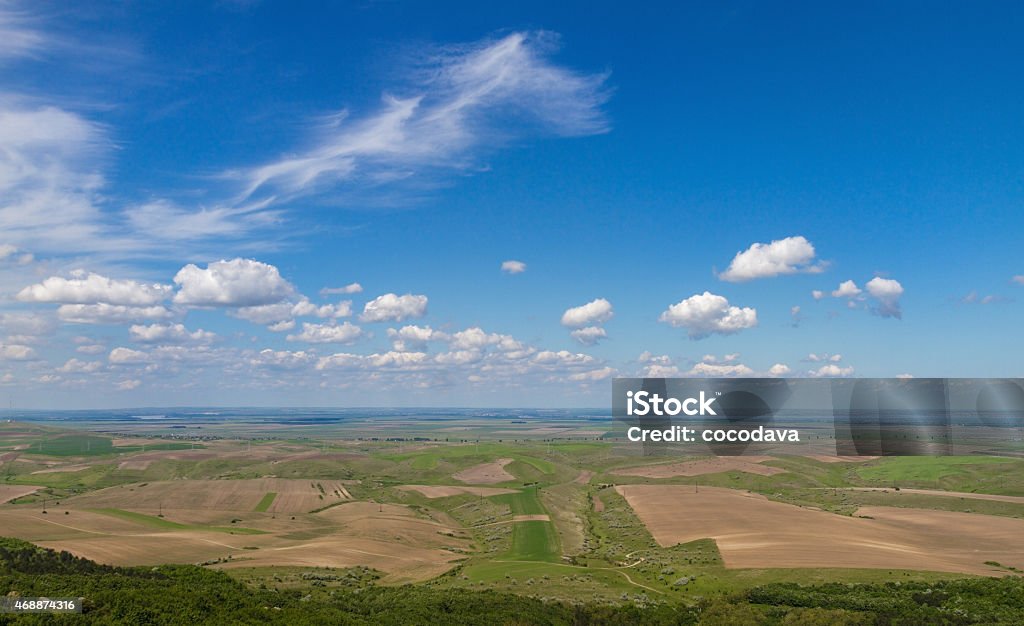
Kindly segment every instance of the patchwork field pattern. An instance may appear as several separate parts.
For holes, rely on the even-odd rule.
[[[692,487],[675,485],[622,485],[617,487],[661,546],[669,546],[705,538],[715,539],[727,568],[821,568],[825,567],[899,569],[989,574],[997,571],[985,561],[1024,569],[1024,520],[967,513],[884,507],[863,507],[854,518],[772,501],[761,495],[730,489],[706,487],[696,491]]]

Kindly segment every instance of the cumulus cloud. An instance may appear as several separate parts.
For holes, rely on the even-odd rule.
[[[1021,285],[1024,285],[1024,275],[1014,275],[1016,276],[1012,277],[1011,282]]]
[[[731,282],[742,282],[754,279],[773,277],[781,275],[799,273],[820,273],[826,266],[822,263],[815,264],[815,248],[804,236],[793,236],[767,243],[754,243],[746,250],[738,252],[726,270],[718,275],[720,279]]]
[[[360,293],[364,290],[360,283],[354,282],[344,286],[334,288],[328,287],[324,287],[319,292],[321,296],[334,295],[343,295]]]
[[[669,355],[655,355],[648,351],[644,351],[639,356],[637,360],[641,364],[642,368],[639,376],[646,378],[668,378],[681,376],[681,372]]]
[[[387,330],[388,337],[392,340],[393,349],[400,352],[415,351],[423,351],[429,341],[448,341],[451,337],[443,332],[435,330],[428,326],[407,325],[399,329],[391,328]]]
[[[256,367],[263,368],[289,370],[301,369],[315,363],[318,358],[316,354],[310,351],[303,351],[273,350],[268,348],[262,350],[254,357],[250,359],[250,364]]]
[[[853,298],[859,296],[862,292],[862,291],[853,280],[847,280],[839,284],[837,289],[832,291],[832,296],[838,298]]]
[[[66,373],[93,373],[103,369],[103,363],[98,361],[83,361],[76,358],[71,358],[60,367],[58,371]]]
[[[362,336],[363,330],[347,321],[340,325],[333,325],[303,323],[302,332],[298,334],[290,335],[286,337],[289,341],[298,341],[310,343],[332,343],[349,344],[354,342]]]
[[[66,278],[54,276],[46,279],[41,283],[26,287],[17,294],[17,299],[24,302],[50,302],[72,304],[90,304],[103,303],[115,305],[138,306],[148,306],[157,304],[165,300],[171,294],[171,286],[159,284],[147,284],[131,280],[116,280],[94,273],[87,273],[83,270],[77,270],[71,273],[71,278]]]
[[[372,322],[391,321],[400,322],[410,319],[421,318],[426,314],[428,299],[425,295],[404,294],[400,296],[393,293],[387,293],[365,304],[363,312],[359,318],[365,322]]]
[[[17,344],[0,344],[0,360],[11,361],[25,361],[34,360],[36,356],[35,350],[28,346]]]
[[[749,367],[743,364],[718,364],[701,362],[694,365],[687,373],[688,376],[697,377],[747,377],[753,375],[754,371]]]
[[[274,330],[288,330],[294,326],[294,317],[316,317],[324,319],[333,319],[352,316],[352,301],[343,301],[336,304],[317,305],[311,302],[306,297],[302,297],[297,301],[285,301],[264,305],[244,307],[240,307],[229,312],[231,316],[246,320],[258,324],[275,326]]]
[[[813,299],[818,300],[824,299],[825,295],[826,295],[824,291],[820,290],[812,290],[811,294],[812,294]]]
[[[609,379],[616,373],[616,370],[610,367],[606,366],[604,367],[569,375],[568,379],[572,381],[585,382],[594,382]]]
[[[282,277],[275,266],[251,259],[236,258],[209,263],[205,270],[193,264],[185,265],[175,276],[173,280],[180,288],[174,297],[174,302],[179,305],[209,307],[250,307],[277,303],[290,297],[295,293],[295,288]]]
[[[842,354],[833,354],[825,353],[820,355],[815,353],[810,353],[802,360],[806,362],[838,362],[842,360]]]
[[[720,358],[709,354],[703,356],[700,362],[696,363],[684,375],[688,377],[728,377],[732,378],[741,377],[778,377],[787,375],[790,371],[789,367],[781,363],[774,364],[766,371],[760,372],[742,363],[737,362],[740,354],[728,354]]]
[[[601,340],[607,338],[607,333],[604,328],[596,326],[589,326],[570,331],[570,336],[581,344],[588,346],[597,344]]]
[[[867,282],[864,289],[860,288],[853,279],[841,282],[837,288],[830,293],[833,297],[846,300],[847,307],[852,309],[860,307],[864,301],[870,297],[876,301],[876,305],[871,309],[874,313],[883,317],[901,318],[901,312],[900,299],[904,291],[902,285],[896,280],[876,276]],[[825,297],[824,292],[815,290],[812,294],[817,301]],[[963,302],[970,302],[976,300],[976,294],[967,298]],[[996,297],[989,297],[985,304],[997,301]]]
[[[546,365],[568,366],[571,365],[585,365],[593,363],[597,360],[592,356],[580,353],[573,353],[565,350],[555,351],[545,350],[537,353],[532,359],[534,363]]]
[[[124,364],[143,363],[148,360],[148,355],[144,352],[124,347],[119,347],[112,349],[108,356],[109,362],[115,364]]]
[[[548,59],[557,46],[557,37],[545,32],[514,32],[500,39],[435,49],[424,57],[403,95],[385,95],[379,110],[360,118],[343,111],[317,129],[316,141],[306,150],[243,172],[230,173],[245,182],[244,198],[263,190],[269,196],[287,197],[364,180],[378,186],[386,182],[421,180],[429,173],[466,170],[475,166],[473,155],[524,134],[580,136],[604,132],[609,128],[600,108],[608,96],[603,87],[605,75],[586,75],[554,64]]]
[[[472,327],[452,334],[448,339],[450,349],[457,350],[479,350],[486,347],[493,347],[506,352],[524,349],[524,345],[510,335],[494,333],[489,333],[478,327]]]
[[[848,377],[854,374],[853,366],[843,367],[833,363],[830,363],[808,372],[808,376],[817,378],[826,377]]]
[[[397,369],[410,370],[417,370],[429,364],[429,355],[421,352],[401,352],[391,351],[384,353],[376,353],[365,355],[346,353],[340,353],[320,358],[315,366],[317,370],[336,369],[362,370],[370,369],[393,370]]]
[[[164,320],[176,317],[174,312],[162,306],[129,306],[101,303],[99,304],[69,304],[61,305],[57,311],[58,318],[66,322],[88,324],[119,324],[123,323],[153,320]]]
[[[580,306],[570,308],[565,311],[561,319],[561,325],[568,327],[581,327],[605,322],[613,316],[613,308],[610,302],[603,298],[599,298]]]
[[[5,334],[12,335],[35,336],[48,335],[56,330],[57,325],[50,316],[37,313],[0,313],[0,330]]]
[[[733,334],[758,325],[757,314],[755,308],[732,306],[725,297],[706,291],[702,294],[697,294],[670,306],[659,316],[659,321],[678,327],[687,328],[690,339],[700,339],[716,333],[725,335]]]
[[[129,330],[130,338],[136,342],[143,343],[179,344],[186,343],[208,343],[213,341],[218,337],[215,333],[200,329],[190,332],[183,324],[175,324],[132,325]]]
[[[137,379],[127,379],[118,382],[115,386],[116,389],[120,391],[127,391],[135,389],[142,385],[142,381]]]
[[[904,292],[902,285],[896,280],[879,277],[875,277],[866,284],[866,288],[869,294],[878,301],[878,306],[874,309],[879,316],[886,317],[901,318],[901,312],[900,299]]]
[[[526,271],[527,267],[526,263],[516,260],[507,260],[501,263],[501,271],[502,271],[508,274],[519,274]]]

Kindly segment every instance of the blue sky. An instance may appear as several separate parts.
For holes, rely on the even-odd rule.
[[[618,5],[351,3],[224,2],[133,5],[1,2],[0,7],[0,391],[14,406],[38,408],[181,405],[317,405],[604,406],[613,376],[653,375],[928,376],[1022,376],[1024,273],[1024,164],[1023,9],[1007,4],[876,3],[848,11],[819,4],[705,3],[673,8]]]

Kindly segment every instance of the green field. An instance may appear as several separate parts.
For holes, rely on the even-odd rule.
[[[268,492],[260,501],[253,510],[256,512],[266,512],[270,507],[274,501],[278,494],[274,492]]]
[[[178,530],[211,531],[231,534],[250,535],[265,534],[265,531],[242,527],[227,527],[181,524],[160,517],[126,510],[110,508],[101,508],[97,509],[90,509],[94,512],[115,517],[150,527],[165,530]]]

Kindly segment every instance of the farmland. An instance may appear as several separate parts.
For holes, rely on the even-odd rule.
[[[351,578],[322,572],[360,568],[357,578],[371,585],[417,584],[439,590],[481,590],[583,602],[640,605],[705,602],[764,585],[936,581],[979,576],[1018,576],[1024,565],[1024,461],[1007,457],[890,458],[770,457],[647,459],[616,454],[612,444],[589,435],[598,428],[563,422],[551,425],[509,423],[486,426],[474,421],[461,430],[450,421],[422,426],[421,437],[387,440],[372,421],[341,428],[269,429],[252,438],[251,426],[210,425],[202,438],[172,438],[148,424],[132,429],[76,431],[32,423],[0,424],[0,522],[5,534],[111,565],[195,564],[222,571],[248,585],[285,588],[334,587]]]

